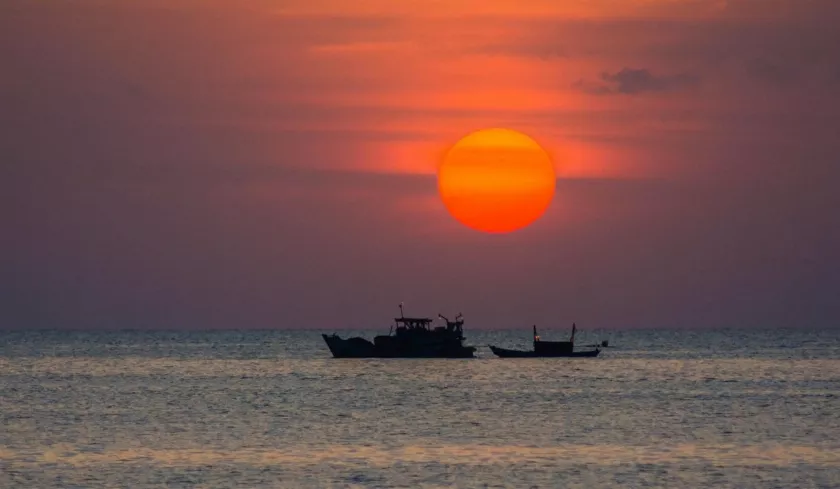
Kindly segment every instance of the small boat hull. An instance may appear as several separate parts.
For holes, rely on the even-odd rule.
[[[496,356],[503,358],[579,358],[596,357],[600,354],[600,349],[584,351],[547,351],[543,352],[516,350],[502,348],[489,345],[489,347]]]

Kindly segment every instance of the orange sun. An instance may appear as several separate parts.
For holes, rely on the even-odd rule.
[[[493,233],[501,233],[513,231],[529,225],[543,214],[552,200],[555,190],[556,177],[552,163],[547,153],[531,138],[521,133],[506,129],[484,129],[465,136],[448,151],[438,172],[438,186],[441,197],[450,214],[462,224],[478,230]]]

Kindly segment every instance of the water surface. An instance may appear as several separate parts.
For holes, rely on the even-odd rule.
[[[528,348],[529,331],[467,331],[469,344],[481,345],[476,360],[332,360],[317,331],[169,333],[120,332],[102,333],[0,333],[0,488],[33,487],[303,487],[595,487],[840,488],[840,331],[627,331],[578,333],[579,343],[607,339],[614,346],[595,359],[495,359],[484,344]],[[563,339],[567,331],[540,331],[544,339]]]

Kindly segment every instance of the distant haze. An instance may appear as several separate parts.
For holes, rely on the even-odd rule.
[[[464,314],[467,327],[622,327],[834,327],[840,324],[840,3],[834,0],[703,0],[497,1],[407,2],[156,0],[41,2],[6,0],[0,10],[0,329],[71,328],[146,328],[150,329],[387,327],[403,301],[408,315]],[[435,169],[447,147],[469,132],[486,127],[506,127],[527,133],[552,153],[558,176],[557,193],[545,216],[521,231],[500,235],[483,234],[460,225],[447,212],[437,193]]]

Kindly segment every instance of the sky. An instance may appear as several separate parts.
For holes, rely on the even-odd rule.
[[[388,328],[402,301],[411,316],[465,315],[465,328],[578,328],[840,327],[840,29],[840,4],[835,0],[355,0],[128,0],[6,1],[0,10],[0,329]],[[558,178],[554,199],[544,215],[527,228],[508,234],[485,234],[463,226],[449,215],[438,194],[436,172],[446,150],[469,132],[488,127],[511,128],[533,137],[551,155]]]

